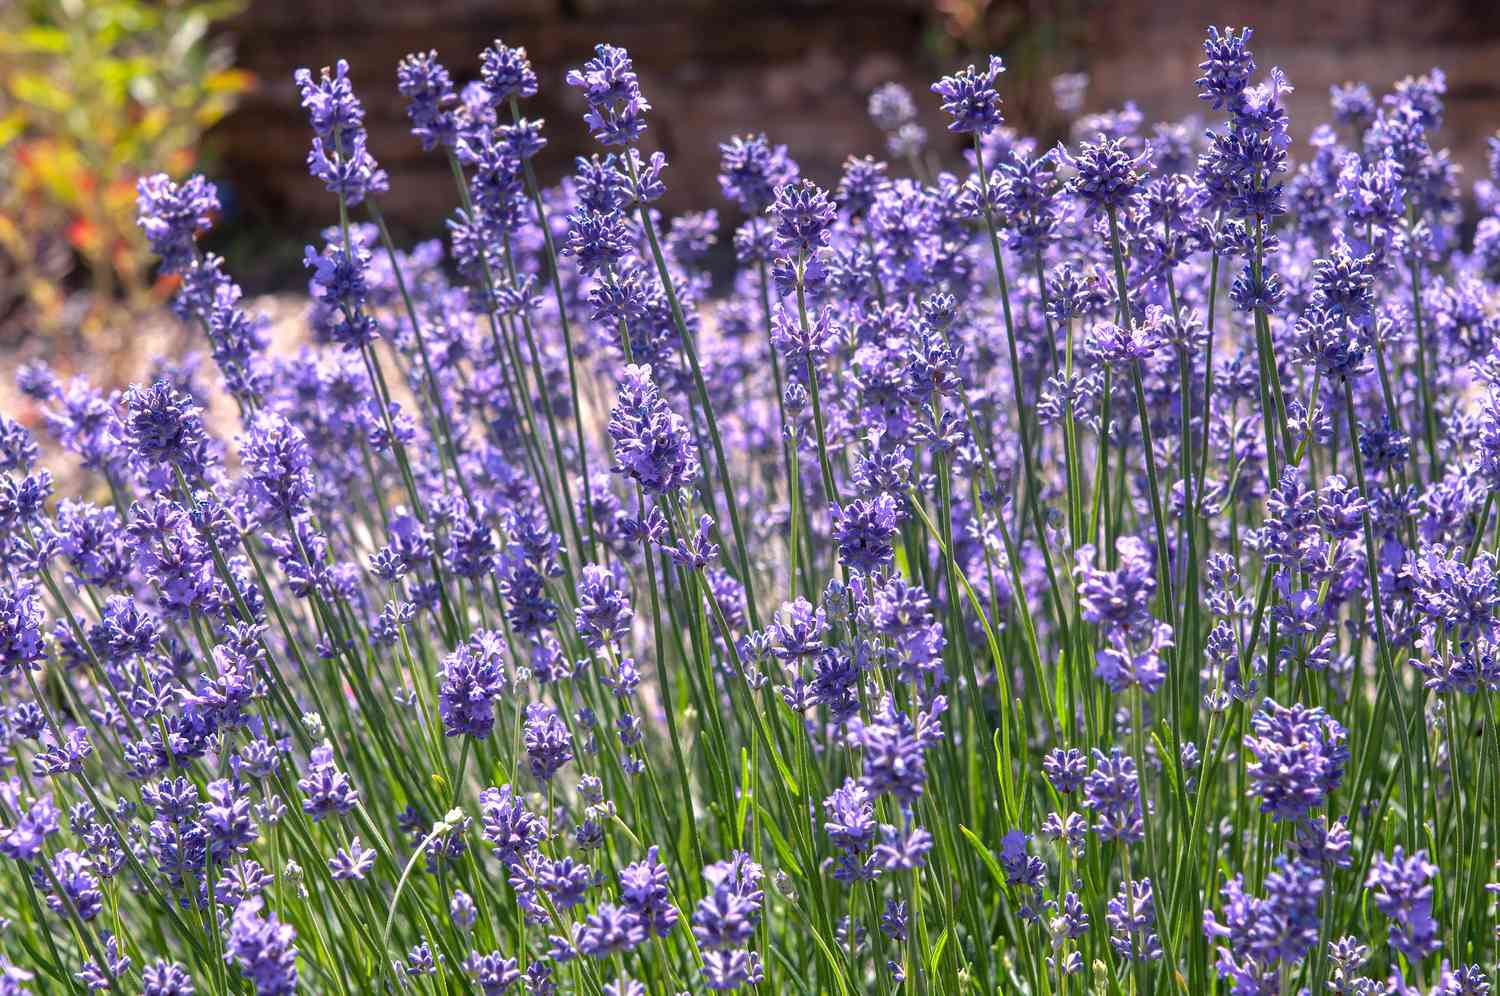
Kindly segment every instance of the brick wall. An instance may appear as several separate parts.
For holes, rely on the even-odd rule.
[[[1196,35],[1207,23],[1253,25],[1252,46],[1261,71],[1280,65],[1296,90],[1287,100],[1295,139],[1304,139],[1316,125],[1328,120],[1329,86],[1351,81],[1366,82],[1378,98],[1397,80],[1439,67],[1448,75],[1447,124],[1439,142],[1450,147],[1468,182],[1484,174],[1486,139],[1500,128],[1500,3],[1490,0],[1301,0],[1258,4],[1244,0],[1179,0],[1170,4],[1125,3],[1101,6],[1088,20],[1086,45],[1093,80],[1089,103],[1100,103],[1115,95],[1133,97],[1151,116],[1181,116],[1199,107],[1191,86],[1201,54]]]
[[[260,85],[214,136],[249,222],[306,228],[328,220],[329,201],[302,166],[309,138],[290,78],[294,68],[323,66],[345,56],[366,105],[373,150],[393,177],[387,212],[407,231],[434,231],[455,200],[443,161],[423,154],[409,134],[394,86],[395,63],[409,50],[436,48],[460,80],[473,78],[478,50],[495,37],[527,47],[541,77],[542,92],[526,112],[547,118],[549,144],[540,164],[544,179],[556,178],[578,153],[594,151],[579,117],[580,103],[561,78],[603,39],[630,48],[653,108],[649,138],[670,157],[668,210],[723,205],[716,186],[717,143],[738,132],[764,130],[788,145],[808,174],[830,181],[846,153],[880,152],[880,139],[864,117],[865,95],[880,81],[899,78],[918,94],[933,135],[943,127],[925,87],[943,60],[931,42],[942,35],[939,10],[975,0],[536,0],[258,0],[233,26],[240,64],[256,73]],[[1440,65],[1449,73],[1448,141],[1470,178],[1483,169],[1483,140],[1500,125],[1500,4],[1492,0],[1300,0],[1293,2],[1178,0],[1172,3],[994,0],[979,30],[1012,59],[1010,114],[1045,105],[1046,79],[1056,71],[1087,69],[1093,78],[1085,109],[1098,110],[1132,97],[1151,118],[1182,116],[1198,107],[1191,88],[1205,24],[1252,23],[1260,66],[1282,65],[1297,88],[1290,105],[1298,138],[1325,118],[1329,85],[1363,79],[1378,91],[1403,76]],[[1045,130],[1057,122],[1021,121]]]
[[[706,2],[629,3],[624,0],[431,0],[391,4],[345,0],[260,0],[234,25],[239,63],[259,77],[258,87],[214,135],[227,172],[250,215],[327,219],[328,197],[304,172],[308,133],[290,76],[297,66],[322,67],[344,56],[366,108],[372,150],[391,175],[392,192],[383,202],[398,223],[431,228],[456,202],[446,161],[422,151],[410,135],[393,79],[398,59],[409,50],[435,48],[460,82],[477,75],[477,52],[496,37],[527,48],[540,77],[541,94],[526,105],[527,116],[546,118],[548,143],[539,164],[544,180],[559,176],[576,155],[597,152],[581,120],[582,102],[563,82],[564,72],[588,59],[596,42],[607,40],[630,49],[652,108],[647,143],[669,155],[667,210],[724,205],[716,184],[718,143],[741,131],[764,130],[791,146],[812,176],[833,177],[847,152],[879,152],[881,140],[863,112],[867,92],[888,78],[902,79],[915,89],[926,84],[914,54],[925,17],[921,0],[863,0],[856,4],[770,2],[724,6]]]

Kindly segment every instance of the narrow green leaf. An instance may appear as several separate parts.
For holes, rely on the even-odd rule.
[[[989,850],[967,826],[959,825],[960,831],[971,844],[985,864],[996,884],[1003,888],[1005,887],[1005,876],[997,860]]]

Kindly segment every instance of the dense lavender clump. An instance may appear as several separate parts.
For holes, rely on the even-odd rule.
[[[1442,145],[1447,81],[1436,69],[1379,94],[1357,82],[1334,88],[1328,124],[1292,129],[1285,73],[1257,66],[1248,29],[1209,29],[1195,119],[1149,126],[1137,106],[1102,107],[1080,72],[1052,84],[1071,139],[1049,150],[1005,123],[999,56],[939,80],[924,103],[896,82],[868,94],[890,163],[855,149],[835,176],[807,175],[774,134],[682,136],[651,113],[630,53],[606,43],[566,76],[583,123],[526,119],[525,103],[562,72],[499,40],[480,52],[473,80],[421,49],[394,69],[411,149],[444,159],[453,211],[425,243],[395,245],[380,207],[388,188],[347,63],[293,78],[312,133],[307,169],[328,192],[327,228],[306,248],[307,342],[278,354],[222,259],[202,249],[221,200],[203,176],[139,181],[140,226],[175,288],[172,311],[205,340],[213,368],[162,357],[142,384],[111,392],[33,361],[15,371],[26,406],[0,423],[0,993],[585,993],[1023,993],[1480,996],[1496,971],[1500,696],[1500,136],[1470,193]],[[719,142],[721,203],[665,216],[665,137]],[[600,146],[551,187],[548,135],[585,129]]]

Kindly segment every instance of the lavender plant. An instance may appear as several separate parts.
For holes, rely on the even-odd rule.
[[[523,106],[539,85],[525,51],[496,42],[463,87],[431,52],[408,55],[396,72],[417,142],[452,167],[454,208],[441,240],[393,244],[379,206],[387,187],[344,64],[295,80],[312,126],[308,171],[328,189],[328,230],[307,252],[311,345],[277,356],[222,260],[199,249],[218,197],[203,177],[142,181],[139,222],[177,290],[176,313],[205,334],[218,377],[163,359],[159,378],[117,394],[25,366],[18,386],[44,407],[46,447],[15,419],[0,418],[0,764],[0,993],[436,994],[921,993],[1487,994],[1497,962],[1500,638],[1500,137],[1466,218],[1457,167],[1442,150],[1443,74],[1406,78],[1378,102],[1364,86],[1334,88],[1331,120],[1299,147],[1289,135],[1284,73],[1257,69],[1247,30],[1209,30],[1197,89],[1214,121],[1145,126],[1134,106],[1077,119],[1074,144],[1046,150],[1004,125],[999,58],[932,86],[968,151],[941,173],[905,89],[881,86],[869,106],[900,165],[851,156],[837,184],[820,185],[764,134],[723,144],[722,205],[665,218],[666,157],[642,148],[652,110],[626,51],[606,44],[569,76],[599,149],[553,189],[531,167],[547,138]],[[735,218],[733,282],[716,290],[706,266],[723,214]],[[59,461],[88,472],[84,491],[54,496]],[[216,393],[238,406],[237,431],[204,414]]]

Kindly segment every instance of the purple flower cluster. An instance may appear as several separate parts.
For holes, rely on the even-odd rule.
[[[393,81],[417,151],[443,159],[452,211],[425,242],[397,245],[380,210],[388,183],[348,64],[293,78],[313,134],[307,169],[330,192],[328,226],[305,251],[308,336],[277,353],[222,259],[203,250],[220,198],[205,178],[145,177],[137,187],[140,229],[176,285],[171,310],[206,342],[210,364],[159,357],[137,385],[114,392],[30,361],[16,370],[23,403],[0,427],[0,992],[424,992],[657,994],[704,991],[1481,994],[1494,968],[1496,693],[1500,691],[1500,293],[1500,141],[1470,190],[1442,146],[1448,81],[1436,70],[1378,93],[1356,83],[1334,89],[1327,125],[1292,129],[1287,75],[1256,66],[1249,29],[1210,29],[1195,89],[1212,120],[1155,124],[1071,72],[1054,83],[1064,142],[1050,150],[1005,122],[999,56],[939,80],[924,103],[898,82],[869,93],[868,111],[891,162],[853,149],[836,174],[806,173],[770,128],[719,144],[721,203],[669,216],[665,156],[646,147],[650,64],[606,43],[565,76],[597,148],[551,186],[550,130],[521,114],[544,80],[524,49],[497,41],[479,53],[476,76],[421,49],[400,61]]]
[[[388,178],[368,150],[368,136],[364,127],[364,107],[354,93],[347,62],[340,59],[332,71],[325,67],[316,79],[310,70],[298,69],[295,78],[302,106],[308,113],[314,136],[307,160],[309,171],[324,183],[329,192],[336,194],[352,205],[358,205],[370,194],[384,193],[388,188]]]
[[[1251,756],[1247,769],[1252,793],[1260,799],[1262,811],[1277,820],[1299,821],[1306,818],[1312,810],[1326,804],[1330,795],[1340,786],[1349,757],[1344,728],[1321,709],[1294,704],[1286,708],[1267,698],[1251,720],[1252,735],[1246,737],[1245,745]]]

